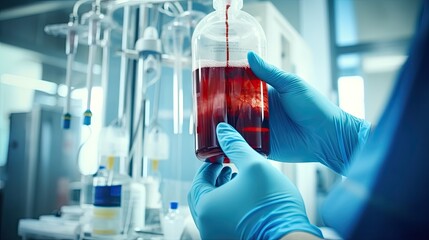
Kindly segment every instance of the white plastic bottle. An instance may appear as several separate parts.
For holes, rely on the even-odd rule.
[[[130,198],[131,178],[127,175],[118,173],[113,169],[114,167],[115,157],[109,156],[107,159],[107,168],[103,171],[99,171],[99,173],[94,179],[94,198],[92,216],[92,228],[91,233],[95,236],[119,236],[129,229],[127,220],[130,218],[130,204],[131,196]]]
[[[178,208],[178,202],[170,202],[170,207],[167,214],[165,216],[163,220],[163,229],[164,239],[169,240],[176,240],[180,239],[184,229],[184,219],[180,212]]]
[[[113,176],[104,171],[99,173],[94,179],[94,199],[92,213],[91,235],[96,236],[109,236],[120,235],[122,231],[123,221],[123,185],[117,181],[116,176]]]
[[[131,220],[130,218],[131,224],[131,228],[130,230],[136,231],[140,231],[144,229],[145,225],[146,211],[146,190],[145,186],[141,181],[134,179],[131,183],[131,212],[128,214],[131,214]]]

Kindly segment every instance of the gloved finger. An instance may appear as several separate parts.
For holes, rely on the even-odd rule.
[[[231,180],[235,178],[236,177],[238,173],[236,172],[235,172],[231,174]]]
[[[306,91],[308,87],[305,82],[295,75],[287,73],[270,64],[267,63],[254,52],[250,51],[247,56],[250,67],[256,76],[270,85],[274,88],[280,93],[302,93],[302,91]]]
[[[224,184],[230,181],[231,179],[232,169],[230,167],[226,166],[221,171],[216,181],[216,187],[222,186]]]
[[[204,163],[200,168],[196,174],[194,178],[194,185],[195,183],[202,184],[200,183],[208,184],[214,186],[216,182],[217,176],[218,178],[219,173],[222,169],[222,164],[218,163]]]
[[[194,178],[192,186],[189,193],[188,198],[191,203],[190,204],[196,205],[200,197],[206,193],[211,192],[215,188],[216,180],[222,168],[222,165],[217,163],[204,163],[196,174]]]
[[[243,138],[233,127],[226,123],[221,122],[217,126],[216,130],[217,132],[217,136],[220,146],[229,159],[236,165],[238,169],[242,168],[261,157],[257,152],[253,150]]]

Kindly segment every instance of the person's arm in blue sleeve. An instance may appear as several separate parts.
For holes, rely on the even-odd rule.
[[[299,192],[286,176],[277,169],[265,158],[251,148],[237,131],[226,123],[220,123],[217,127],[217,135],[220,146],[231,162],[235,164],[239,172],[236,176],[232,177],[230,168],[217,163],[204,163],[195,176],[191,189],[188,195],[188,202],[192,216],[201,235],[202,239],[258,239],[319,239],[323,237],[319,229],[310,223],[306,214],[304,204]]]
[[[269,91],[270,135],[270,159],[286,162],[320,162],[335,171],[341,174],[348,168],[352,154],[361,145],[365,143],[370,131],[370,123],[364,120],[355,117],[345,112],[338,107],[304,81],[295,75],[287,73],[267,63],[253,52],[248,52],[248,62],[255,75],[273,87]]]

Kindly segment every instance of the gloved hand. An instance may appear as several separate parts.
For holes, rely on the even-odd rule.
[[[322,237],[320,230],[315,226],[310,224],[305,212],[305,208],[300,193],[288,178],[270,164],[266,159],[251,148],[237,131],[225,122],[217,125],[217,135],[220,146],[229,159],[235,164],[239,171],[238,175],[231,179],[231,169],[227,167],[222,168],[222,164],[214,163],[204,163],[194,178],[193,184],[188,196],[188,203],[194,220],[200,232],[202,239],[279,239],[290,232],[297,231],[310,233],[318,237]]]
[[[370,132],[370,123],[346,113],[297,76],[282,71],[264,61],[253,52],[248,52],[248,59],[250,67],[256,76],[273,87],[269,89],[270,136],[270,159],[286,162],[307,162],[318,161],[335,171],[342,174],[347,169],[352,154],[360,144],[364,144]]]

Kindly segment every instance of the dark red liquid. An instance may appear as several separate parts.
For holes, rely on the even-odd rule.
[[[196,154],[199,159],[205,159],[212,162],[217,161],[222,161],[224,155],[217,140],[216,131],[217,124],[221,122],[225,122],[233,126],[242,135],[249,145],[257,151],[265,155],[269,154],[269,116],[267,86],[265,83],[255,76],[249,67],[205,67],[194,71],[194,88],[196,99],[196,135],[195,133]],[[225,158],[225,163],[229,160]]]

